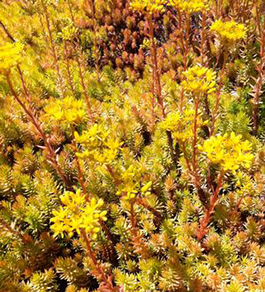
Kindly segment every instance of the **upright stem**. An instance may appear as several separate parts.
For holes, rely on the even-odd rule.
[[[93,115],[92,108],[91,104],[90,99],[86,91],[86,88],[84,80],[84,75],[83,75],[81,63],[79,58],[79,54],[75,44],[73,44],[74,50],[75,56],[76,54],[76,59],[78,67],[78,72],[80,80],[81,85],[83,90],[83,95],[84,95],[87,106],[87,111],[91,121],[94,122],[95,120]],[[71,17],[72,22],[74,23],[74,16],[73,12],[72,7],[69,0],[67,1]]]
[[[17,42],[16,41],[13,37],[9,32],[8,30],[1,20],[0,21],[0,25],[6,34],[9,39],[13,42]]]
[[[129,203],[131,204],[130,212],[131,214],[131,220],[132,230],[132,234],[135,236],[137,236],[136,219],[135,220],[134,206],[134,202]]]
[[[151,105],[152,119],[153,124],[155,124],[156,119],[155,108],[156,103],[155,94],[155,82],[154,71],[153,69],[152,76],[153,74],[152,80],[151,93],[150,97],[151,101]]]
[[[171,158],[173,162],[177,167],[178,163],[178,160],[179,158],[177,153],[175,153],[173,145],[173,140],[172,135],[170,131],[166,131],[167,138],[168,142],[169,149]]]
[[[17,65],[17,69],[19,73],[20,78],[22,87],[26,98],[29,104],[31,104],[31,98],[28,92],[26,85],[21,69],[19,65]]]
[[[101,267],[100,266],[92,249],[90,241],[84,229],[81,230],[81,235],[84,240],[85,241],[88,253],[94,265],[97,272],[100,276],[100,278],[104,283],[107,289],[109,289],[106,291],[111,291],[115,292],[116,289],[114,287],[111,280],[106,277],[105,273]]]
[[[200,226],[197,232],[197,238],[199,241],[208,233],[208,229],[207,227],[210,221],[210,219],[211,215],[215,208],[216,204],[218,200],[218,195],[221,188],[224,176],[225,173],[223,169],[222,169],[219,174],[217,182],[217,186],[214,193],[210,199],[210,203],[209,207],[200,223]]]
[[[196,171],[197,167],[196,157],[197,143],[197,126],[198,112],[199,102],[199,98],[196,98],[195,101],[195,106],[194,123],[193,134],[194,138],[193,139],[193,160],[192,158],[193,166],[193,170]]]
[[[183,54],[183,70],[186,71],[187,69],[187,64],[188,48],[187,43],[185,40],[183,23],[182,22],[182,12],[179,10],[177,11],[178,15],[178,28],[180,33],[180,37],[181,47]],[[179,109],[179,110],[181,113],[183,109],[184,95],[184,90],[181,86],[180,98]]]
[[[161,78],[158,66],[157,54],[157,50],[155,42],[154,31],[153,21],[152,14],[149,14],[147,20],[148,18],[148,22],[150,30],[150,36],[152,47],[152,51],[151,49],[152,54],[153,66],[153,78],[154,82],[153,82],[156,86],[156,94],[158,105],[160,106],[162,113],[163,118],[166,118],[166,114],[162,95]],[[166,133],[167,135],[168,143],[172,160],[176,165],[176,160],[176,156],[174,152],[173,143],[171,132],[167,131]]]
[[[254,93],[253,106],[252,117],[253,121],[254,135],[257,136],[258,132],[259,122],[258,124],[259,116],[259,106],[260,100],[259,100],[262,89],[264,74],[265,76],[265,22],[264,20],[263,27],[262,29],[261,26],[261,14],[259,9],[257,6],[256,10],[257,18],[257,26],[260,38],[260,56],[261,60],[260,65],[257,66],[258,74],[254,88]]]
[[[136,202],[140,205],[142,206],[149,211],[153,213],[156,217],[161,219],[161,215],[157,210],[146,203],[143,199],[139,197],[139,198],[136,199]]]
[[[64,42],[64,54],[66,62],[66,67],[68,82],[71,89],[73,95],[75,96],[75,91],[73,82],[70,70],[70,65],[69,60],[67,54],[67,44],[65,40]]]
[[[63,88],[63,84],[61,75],[59,66],[58,61],[56,50],[54,44],[54,40],[53,40],[51,28],[50,21],[46,5],[44,4],[43,0],[41,0],[42,5],[44,12],[44,14],[46,22],[49,38],[51,50],[52,52],[52,56],[53,56],[56,69],[58,76],[60,88],[61,88],[62,92],[64,92]]]
[[[93,35],[94,33],[93,40],[95,52],[96,68],[97,77],[97,81],[100,82],[100,74],[99,57],[99,53],[97,41],[97,25],[95,9],[95,0],[89,0],[90,2],[92,14],[92,19],[93,23],[92,28],[93,26]]]
[[[196,155],[197,155],[197,126],[198,114],[199,102],[199,98],[196,98],[195,101],[195,109],[194,120],[193,137],[193,149],[192,160],[193,170],[196,182],[198,183],[199,181],[198,174],[197,169],[198,171]]]
[[[186,31],[186,47],[185,51],[186,59],[186,67],[187,65],[187,59],[189,51],[189,46],[190,30],[190,14],[186,14],[185,21],[186,29],[185,27]]]
[[[185,72],[187,69],[187,58],[188,52],[187,39],[184,37],[188,38],[188,36],[186,33],[186,37],[184,34],[184,30],[186,30],[183,26],[182,20],[183,22],[182,13],[179,9],[178,12],[178,24],[180,35],[180,39],[183,55],[183,68]],[[187,25],[187,20],[184,24],[186,23]],[[185,32],[187,33],[187,31]]]
[[[156,88],[157,101],[159,105],[161,108],[163,117],[165,118],[166,116],[164,107],[163,102],[162,94],[161,81],[158,65],[157,56],[157,51],[155,42],[154,31],[153,21],[152,14],[149,14],[148,17],[148,22],[150,30],[150,37],[152,46],[152,50],[153,68],[154,76]]]
[[[40,24],[42,31],[45,42],[47,46],[48,49],[50,45],[50,44],[49,40],[47,36],[47,34],[45,30],[45,25],[42,19],[42,15],[40,14],[38,14],[38,19],[39,17]]]
[[[131,230],[131,234],[132,238],[131,238],[133,245],[135,253],[139,253],[141,257],[141,258],[145,259],[150,257],[150,253],[148,249],[148,245],[146,243],[143,239],[142,234],[140,233],[136,223],[136,219],[134,210],[134,206],[135,202],[133,201],[129,203],[131,204],[131,206],[130,210],[130,214],[131,226],[132,226]]]
[[[206,13],[204,12],[202,12],[202,23],[201,40],[201,65],[204,66],[205,62],[205,46],[206,30]]]
[[[219,10],[220,12],[219,7],[219,0],[215,0],[215,8],[216,8],[215,12],[215,16],[218,20],[219,16]]]
[[[87,109],[88,115],[93,123],[95,122],[95,120],[92,112],[92,108],[91,104],[90,99],[86,91],[86,87],[85,85],[84,78],[82,70],[81,63],[79,58],[77,49],[76,48],[74,44],[74,50],[76,55],[76,59],[78,66],[78,71],[82,88],[83,90],[83,94],[85,97],[86,102],[87,106]]]
[[[28,116],[43,140],[46,147],[49,153],[49,158],[51,163],[56,170],[59,175],[69,189],[72,189],[72,186],[70,182],[63,172],[58,163],[56,158],[56,154],[51,145],[48,138],[43,131],[42,128],[37,119],[34,115],[30,107],[28,109],[27,107],[19,97],[15,91],[12,84],[9,74],[6,74],[6,79],[9,86],[11,92],[15,99],[20,105]]]
[[[120,185],[120,181],[116,178],[115,174],[110,164],[107,164],[106,167],[107,170],[111,176],[113,180],[116,187],[118,187]]]
[[[71,129],[71,132],[73,144],[74,152],[75,159],[78,173],[78,178],[79,184],[80,184],[82,188],[83,194],[86,194],[84,178],[83,179],[83,174],[81,168],[79,160],[76,154],[78,150],[77,147],[77,145],[74,134],[74,125],[72,124],[70,125]]]
[[[181,147],[182,145],[182,150],[185,161],[188,169],[191,175],[194,176],[193,171],[191,167],[189,158],[187,154],[186,147],[186,142],[182,142]]]
[[[220,103],[221,99],[221,92],[223,85],[223,79],[225,71],[226,63],[228,57],[228,53],[227,50],[225,50],[224,55],[224,59],[222,67],[220,74],[220,78],[219,85],[217,91],[216,98],[216,102],[214,110],[212,117],[212,127],[210,133],[210,135],[213,135],[214,133],[215,128],[215,124],[217,117]]]
[[[67,0],[67,3],[69,8],[71,19],[74,25],[75,22],[74,21],[74,16],[72,8],[70,1],[71,0]]]

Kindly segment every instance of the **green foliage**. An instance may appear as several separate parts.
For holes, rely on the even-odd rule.
[[[55,275],[53,271],[52,270],[48,270],[42,273],[38,272],[39,273],[34,273],[31,277],[29,282],[25,285],[22,285],[22,291],[28,292],[30,291],[37,292],[46,292],[50,291],[54,292],[58,290],[54,281],[55,279]]]
[[[264,5],[262,1],[147,0],[29,1],[4,1],[0,3],[0,250],[0,292],[135,292],[165,291],[192,292],[259,292],[265,290],[264,212],[265,208],[265,108],[264,104],[265,32]]]

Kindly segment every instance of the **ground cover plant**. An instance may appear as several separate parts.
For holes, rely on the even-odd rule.
[[[0,4],[0,265],[0,292],[133,292],[184,291],[256,292],[265,291],[265,105],[265,3],[261,0],[77,0],[2,0]]]

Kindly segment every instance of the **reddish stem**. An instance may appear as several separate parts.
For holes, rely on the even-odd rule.
[[[193,156],[192,158],[193,170],[195,174],[197,171],[197,162],[196,158],[197,146],[197,124],[198,114],[199,102],[199,98],[196,98],[195,101],[195,111],[194,120],[193,137],[194,135],[193,142]]]
[[[81,230],[81,235],[84,240],[85,241],[88,253],[96,269],[98,274],[100,275],[100,279],[105,283],[106,287],[106,288],[110,289],[107,291],[111,291],[115,292],[115,288],[114,288],[112,283],[106,276],[103,270],[100,266],[92,249],[90,241],[84,229]]]
[[[215,124],[217,117],[220,103],[221,99],[221,92],[223,85],[223,80],[225,72],[226,63],[228,55],[226,50],[224,53],[224,59],[222,67],[220,74],[220,79],[219,84],[216,95],[216,102],[214,110],[212,117],[212,126],[210,131],[210,135],[211,137],[214,133],[215,128]]]
[[[212,214],[214,210],[218,200],[218,195],[222,185],[223,178],[225,173],[224,170],[221,170],[217,182],[217,186],[214,193],[211,197],[210,199],[210,203],[209,207],[200,223],[200,226],[198,230],[197,231],[197,238],[199,241],[208,233],[208,229],[207,227],[210,221],[211,214]]]
[[[159,212],[154,208],[152,207],[141,198],[138,197],[136,200],[137,203],[149,211],[153,213],[156,217],[161,218],[161,216]]]
[[[166,118],[166,114],[162,95],[161,78],[158,66],[157,55],[157,48],[156,48],[154,32],[153,19],[152,14],[149,14],[147,18],[150,30],[150,36],[152,47],[152,51],[151,49],[152,54],[153,68],[153,82],[156,86],[156,91],[157,101],[161,109],[163,118],[165,119]],[[173,141],[172,137],[171,132],[167,131],[167,138],[170,151],[171,158],[174,163],[176,163],[175,155],[173,145]]]
[[[154,32],[154,28],[153,23],[152,14],[149,14],[148,17],[148,22],[150,30],[150,36],[152,47],[152,53],[153,65],[153,69],[156,87],[156,91],[157,99],[158,103],[161,108],[163,117],[164,119],[166,116],[165,111],[163,103],[162,92],[160,76],[158,65],[157,56],[157,51],[155,41]]]
[[[89,0],[90,2],[92,14],[92,21],[93,23],[92,28],[94,36],[93,35],[93,40],[95,52],[96,66],[97,81],[100,82],[100,74],[99,57],[99,53],[97,41],[97,26],[95,8],[95,0]]]
[[[43,131],[42,128],[37,119],[34,115],[30,107],[28,109],[26,106],[16,93],[11,82],[9,74],[6,74],[7,83],[8,83],[10,90],[12,94],[16,100],[20,105],[28,116],[38,132],[44,142],[44,144],[48,150],[49,154],[49,157],[50,161],[63,181],[65,182],[66,186],[70,189],[72,189],[72,185],[68,179],[64,174],[62,170],[58,164],[56,157],[57,156],[50,143],[49,140]]]
[[[44,4],[43,0],[41,0],[42,8],[43,6],[44,14],[45,18],[48,32],[51,49],[53,58],[54,58],[55,67],[58,75],[59,83],[60,87],[63,93],[63,84],[62,79],[58,62],[58,59],[56,51],[54,44],[54,40],[53,40],[51,28],[50,21],[46,5]]]
[[[201,63],[203,67],[204,65],[205,53],[205,49],[206,33],[206,13],[204,12],[202,12],[202,24],[201,41]]]
[[[65,40],[64,42],[64,54],[66,62],[66,69],[68,80],[69,85],[74,96],[75,96],[75,91],[73,82],[70,70],[70,66],[69,59],[67,55],[67,44]]]
[[[258,76],[256,80],[256,83],[254,87],[254,93],[253,106],[252,117],[253,121],[254,135],[257,136],[258,132],[259,125],[258,121],[260,97],[262,89],[263,81],[265,70],[265,22],[264,20],[263,27],[262,29],[261,26],[261,15],[260,11],[257,6],[256,10],[257,16],[257,26],[260,37],[260,55],[261,61],[259,65],[257,67],[258,72]]]
[[[74,134],[74,125],[72,124],[70,125],[72,138],[73,143],[74,153],[76,164],[78,172],[78,181],[82,188],[83,194],[86,194],[84,178],[83,179],[83,174],[81,168],[79,160],[76,154],[78,153],[77,145]]]
[[[186,71],[187,69],[187,59],[189,47],[187,42],[185,41],[183,24],[182,23],[182,14],[180,10],[177,10],[178,16],[178,27],[180,39],[181,47],[183,54],[183,71]],[[180,99],[179,106],[179,110],[181,113],[183,109],[184,95],[184,90],[181,86]],[[187,25],[187,22],[186,23]],[[187,39],[187,36],[186,37]]]
[[[107,164],[106,167],[107,170],[111,176],[113,180],[116,187],[118,187],[120,185],[120,181],[116,178],[115,174],[111,166],[112,165]]]
[[[137,236],[136,222],[134,210],[134,202],[129,203],[131,204],[130,212],[131,214],[131,218],[132,232],[134,236]]]
[[[83,90],[83,94],[84,94],[87,106],[87,109],[88,115],[93,123],[95,122],[94,116],[93,116],[91,104],[89,96],[87,95],[86,88],[84,80],[83,71],[82,73],[81,63],[79,57],[78,52],[74,44],[74,49],[76,57],[77,65],[78,63],[78,70],[81,83],[82,88]]]

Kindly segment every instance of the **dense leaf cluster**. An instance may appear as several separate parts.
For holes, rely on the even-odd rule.
[[[265,69],[265,6],[263,1],[221,0],[216,1],[206,0],[88,0],[84,1],[22,0],[12,1],[3,0],[0,6],[0,292],[159,292],[256,292],[265,291],[265,120],[264,91]]]

